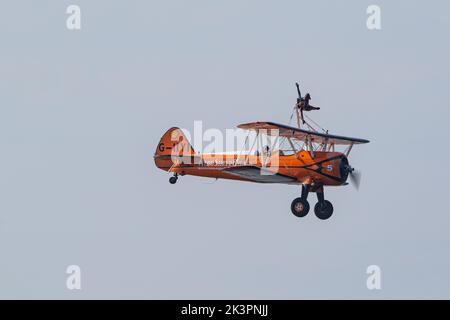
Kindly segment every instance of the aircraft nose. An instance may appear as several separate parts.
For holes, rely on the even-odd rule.
[[[340,174],[342,183],[344,183],[346,182],[350,172],[351,172],[354,170],[350,165],[348,159],[345,155],[343,155],[340,161]]]

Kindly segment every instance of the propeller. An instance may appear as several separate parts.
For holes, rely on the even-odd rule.
[[[349,172],[349,176],[353,186],[354,186],[356,190],[360,190],[359,189],[361,178],[361,172],[359,171],[354,171],[356,170],[352,168],[352,170],[353,171]]]
[[[361,181],[361,177],[362,173],[360,171],[356,170],[349,165],[347,164],[345,167],[345,169],[349,175],[350,180],[352,184],[355,188],[357,190],[359,190],[360,183]]]

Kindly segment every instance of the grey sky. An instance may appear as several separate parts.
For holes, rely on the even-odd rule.
[[[448,147],[450,57],[448,1],[435,1],[313,1],[76,1],[10,1],[3,3],[0,18],[1,51],[0,56],[0,194],[0,298],[364,298],[450,298],[449,253],[450,206],[448,202]],[[313,118],[336,134],[368,138],[372,143],[354,149],[350,162],[364,173],[360,192],[348,187],[326,189],[325,197],[334,203],[335,213],[329,221],[320,221],[311,214],[302,220],[290,214],[290,202],[301,193],[295,186],[252,184],[184,177],[174,186],[168,183],[169,175],[155,168],[152,156],[161,135],[172,125],[191,129],[195,120],[203,120],[206,127],[229,128],[246,121],[265,120],[287,123],[295,97],[295,80],[311,93],[313,104],[323,108]],[[370,3],[382,6],[382,31],[369,31],[366,27],[366,9]],[[70,4],[78,4],[82,11],[82,31],[67,31],[65,9]],[[81,265],[82,291],[67,291],[65,268],[71,264]],[[382,291],[369,291],[366,287],[366,268],[373,263],[382,268]]]

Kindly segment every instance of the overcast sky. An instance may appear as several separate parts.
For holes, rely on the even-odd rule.
[[[448,148],[450,57],[448,1],[329,1],[85,1],[18,1],[3,2],[0,14],[0,178],[0,298],[259,298],[263,299],[332,298],[450,298],[450,231]],[[261,120],[287,123],[296,95],[294,84],[297,80],[312,95],[312,103],[322,108],[313,118],[333,133],[370,139],[372,143],[354,148],[349,161],[364,174],[359,192],[350,186],[325,189],[325,197],[335,205],[333,218],[320,222],[312,212],[301,220],[290,213],[290,202],[301,194],[299,186],[271,185],[182,177],[175,186],[168,183],[169,174],[154,167],[153,154],[161,135],[172,125],[192,129],[195,120],[202,120],[205,128],[229,129],[240,123]],[[81,31],[66,29],[66,7],[74,3],[81,7]],[[382,290],[366,289],[366,267],[376,264],[381,268]],[[368,31],[366,9],[371,3],[381,6],[381,30]],[[80,265],[82,290],[66,289],[66,268],[70,265]],[[312,194],[311,207],[317,201]]]

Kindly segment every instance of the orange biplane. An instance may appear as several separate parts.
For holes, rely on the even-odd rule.
[[[303,111],[311,111],[307,109],[300,110],[302,98],[297,84],[299,98],[294,108],[294,113],[297,117],[297,127],[269,122],[255,122],[238,125],[238,128],[243,129],[256,134],[256,142],[262,134],[277,139],[279,148],[270,150],[269,146],[264,146],[258,142],[257,150],[253,151],[252,148],[246,152],[203,154],[195,152],[182,130],[176,127],[170,128],[162,137],[157,147],[154,157],[156,167],[174,174],[169,180],[172,184],[177,182],[179,176],[189,175],[263,183],[276,183],[300,185],[302,189],[301,196],[293,200],[291,206],[292,213],[298,217],[306,216],[310,208],[307,198],[310,192],[316,193],[318,201],[313,209],[318,218],[324,220],[330,218],[333,213],[333,207],[330,201],[324,199],[324,187],[346,185],[348,176],[358,188],[360,178],[359,174],[349,165],[348,156],[354,145],[368,143],[368,140],[341,136],[320,132],[306,121],[303,117]],[[334,149],[343,145],[346,149],[340,152]]]

